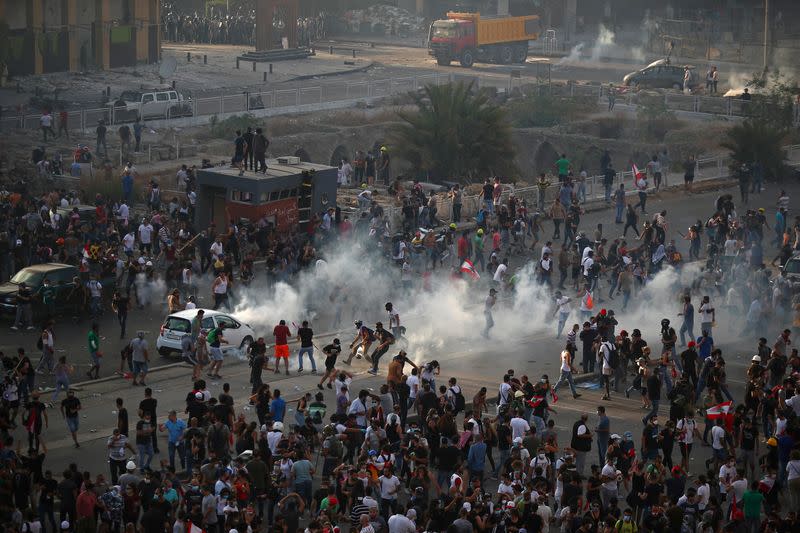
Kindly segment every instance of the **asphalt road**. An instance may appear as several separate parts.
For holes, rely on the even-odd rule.
[[[408,351],[417,363],[435,358],[442,362],[442,379],[455,375],[462,384],[468,401],[481,385],[495,391],[504,370],[511,368],[534,379],[545,372],[553,378],[558,375],[558,354],[563,343],[554,338],[555,326],[551,317],[538,313],[529,317],[530,327],[484,342],[475,331],[455,331],[444,346]],[[81,469],[106,470],[104,441],[117,421],[113,399],[118,396],[124,399],[134,422],[136,408],[143,394],[141,389],[112,374],[119,361],[117,354],[122,344],[112,316],[101,317],[101,345],[107,355],[101,374],[107,380],[77,384],[83,406],[80,434],[81,449],[73,449],[66,427],[56,408],[50,410],[50,426],[43,434],[49,450],[46,467],[58,471],[69,462],[77,461]],[[643,413],[638,398],[626,399],[622,394],[613,394],[610,402],[600,402],[601,391],[592,390],[574,401],[565,390],[555,408],[559,413],[555,419],[560,429],[569,428],[581,411],[593,412],[598,404],[606,405],[610,416],[612,432],[632,430],[638,443]],[[715,333],[716,344],[721,347],[728,363],[728,378],[732,394],[740,398],[744,389],[744,370],[755,348],[755,340],[740,338],[732,317],[723,315],[716,320],[720,326]],[[650,213],[667,208],[672,233],[708,214],[719,191],[689,195],[677,190],[650,196]],[[182,364],[151,372],[148,381],[159,401],[159,420],[163,420],[169,409],[183,410],[185,394],[191,389],[190,370]],[[76,324],[59,322],[56,327],[56,346],[59,354],[66,354],[71,362],[80,366],[74,381],[79,381],[87,368],[88,358],[85,340],[89,321]],[[642,328],[646,338],[654,339],[660,317],[647,312],[649,307],[671,313],[674,321],[679,308],[669,295],[662,295],[661,301],[642,302],[646,305],[634,313],[624,314],[617,311],[621,329]],[[231,384],[238,411],[243,409],[249,420],[256,416],[245,404],[249,388],[249,367],[243,363],[229,358],[223,371],[224,380]],[[266,373],[264,377],[290,399],[299,397],[304,391],[316,391],[317,378],[296,374],[296,360],[293,356],[291,377]],[[128,331],[145,330],[152,342],[166,311],[154,304],[149,310],[131,310]],[[35,335],[31,332],[5,331],[0,337],[0,349],[9,352],[22,345],[35,354]],[[583,226],[587,230],[602,222],[608,236],[615,237],[612,211],[601,210],[585,214]],[[383,379],[366,374],[367,363],[356,360],[353,365],[358,387],[369,387],[377,391]],[[750,203],[752,207],[765,206],[771,218],[778,190],[773,184]],[[706,449],[699,449],[693,460],[696,465],[706,457]],[[155,356],[152,367],[160,367],[172,362]],[[800,188],[794,184],[788,187],[790,196],[800,194]],[[37,384],[50,384],[50,376],[38,376]],[[210,389],[216,395],[221,389],[220,383],[212,382]],[[767,337],[773,336],[783,325],[775,323]],[[323,318],[323,324],[311,324],[319,331],[324,331],[328,325]],[[326,389],[326,403],[333,404],[333,393]],[[24,440],[24,429],[18,428],[13,435]],[[773,250],[769,247],[764,255],[771,260]],[[602,305],[612,308],[619,304],[608,301]],[[331,337],[320,336],[318,346]],[[542,324],[551,324],[552,329],[542,329]],[[686,248],[680,240],[679,247],[685,252]]]

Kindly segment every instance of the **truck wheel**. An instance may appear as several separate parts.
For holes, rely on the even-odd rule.
[[[501,47],[499,51],[499,62],[502,64],[511,64],[514,58],[514,54],[511,46],[506,45]]]
[[[528,53],[528,47],[527,43],[519,45],[514,48],[514,62],[519,63],[525,63]]]
[[[467,68],[471,68],[474,63],[474,51],[471,49],[467,49],[463,51],[460,61],[461,66]]]
[[[451,60],[449,56],[437,56],[437,64],[441,66],[449,66],[451,62]]]

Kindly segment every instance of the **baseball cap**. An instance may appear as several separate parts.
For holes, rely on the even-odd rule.
[[[757,362],[761,362],[761,357],[759,355],[755,355],[752,357],[752,361]]]

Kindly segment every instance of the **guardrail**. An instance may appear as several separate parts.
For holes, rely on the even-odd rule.
[[[460,81],[473,81],[479,86],[492,86],[501,89],[511,89],[511,78],[494,75],[479,75],[466,71],[462,73],[455,72],[342,83],[333,82],[309,86],[294,86],[278,85],[269,90],[241,92],[210,97],[189,99],[170,106],[156,116],[148,116],[146,107],[139,105],[131,107],[101,107],[67,111],[67,129],[92,132],[101,119],[108,126],[131,122],[145,110],[144,122],[155,120],[162,121],[189,116],[200,117],[233,113],[257,112],[269,108],[273,115],[296,112],[298,107],[333,102],[352,102],[401,94],[417,90],[429,83],[438,84]],[[734,98],[688,95],[676,92],[665,92],[663,96],[665,104],[671,110],[721,116],[745,116],[750,102]],[[519,84],[535,85],[538,91],[565,96],[585,96],[605,100],[608,95],[608,87],[599,84],[589,85],[571,83],[561,84],[539,83],[535,77],[521,76],[518,80]],[[0,132],[16,129],[39,129],[40,114],[38,108],[35,113],[22,109],[16,115],[0,117]],[[639,98],[635,92],[617,95],[617,105],[637,106]],[[800,124],[800,106],[795,111],[795,121]]]

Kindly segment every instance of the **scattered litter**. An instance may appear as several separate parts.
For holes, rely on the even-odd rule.
[[[299,391],[300,389],[300,387],[296,385],[295,384],[294,389],[295,391]]]
[[[594,381],[590,381],[592,382],[587,382],[576,384],[576,388],[579,388],[591,390],[598,390],[602,388],[602,384],[598,382]]]
[[[88,418],[88,416],[86,415],[82,415],[82,418]]]
[[[243,409],[245,411],[250,411],[250,407],[248,406],[244,406]]]
[[[162,389],[156,389],[155,392],[159,393],[163,391]]]
[[[96,433],[98,431],[95,429],[90,429],[91,434],[92,433]]]
[[[112,415],[117,415],[118,413],[118,411],[114,410],[112,411]]]

